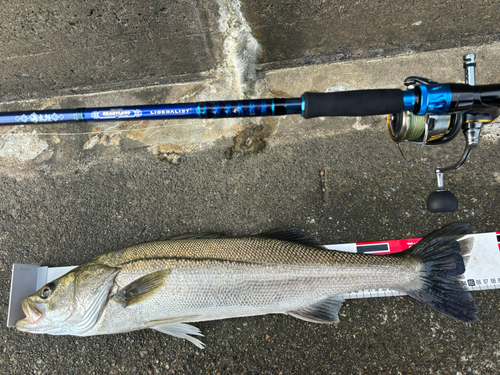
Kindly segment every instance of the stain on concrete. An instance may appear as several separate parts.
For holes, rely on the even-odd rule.
[[[159,153],[158,155],[158,159],[161,160],[166,161],[171,164],[174,165],[179,165],[181,162],[181,155],[177,153]]]
[[[256,124],[245,127],[245,128],[237,133],[233,138],[234,142],[233,146],[226,150],[225,155],[227,159],[231,159],[236,154],[243,154],[245,155],[258,153],[262,151],[266,148],[267,144],[266,138],[267,138],[276,131],[277,121],[272,119],[265,119],[268,121],[264,121],[260,124]]]
[[[30,133],[9,133],[3,135],[0,141],[0,158],[13,159],[22,162],[33,160],[48,149],[49,147],[48,143],[37,136],[37,131],[34,130]]]
[[[180,145],[167,143],[162,143],[164,144],[157,145],[152,148],[154,153],[158,155],[164,154],[177,153],[181,153],[184,151],[182,147]]]

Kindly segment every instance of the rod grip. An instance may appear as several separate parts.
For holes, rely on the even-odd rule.
[[[374,89],[372,90],[361,90],[324,93],[307,92],[302,95],[304,105],[303,118],[310,118],[324,116],[362,116],[386,114],[397,113],[403,111],[403,91],[399,89]]]

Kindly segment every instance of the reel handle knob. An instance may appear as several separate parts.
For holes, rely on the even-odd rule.
[[[447,190],[436,190],[429,195],[427,199],[427,207],[428,211],[435,213],[445,213],[454,212],[458,207],[458,201],[455,195],[451,192]]]

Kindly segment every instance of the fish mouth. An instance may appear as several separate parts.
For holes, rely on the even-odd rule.
[[[26,318],[19,321],[19,322],[23,322],[24,321],[30,324],[35,324],[43,315],[43,307],[40,305],[32,302],[27,299],[25,299],[22,303],[22,309],[23,311],[26,316]]]

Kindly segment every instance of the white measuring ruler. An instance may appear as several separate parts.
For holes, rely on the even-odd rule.
[[[489,232],[491,233],[471,234],[462,238],[474,237],[474,244],[463,277],[463,284],[469,291],[476,291],[500,288],[500,232]],[[58,278],[77,266],[57,267],[50,267],[34,265],[13,264],[7,324],[10,328],[15,326],[16,321],[25,317],[21,305],[22,300],[35,292],[47,283]],[[409,239],[353,243],[332,245],[325,245],[328,249],[355,253],[378,254],[391,254],[403,251],[418,242],[420,238]],[[400,292],[387,289],[373,289],[347,293],[342,296],[346,299],[395,296],[405,295]]]

